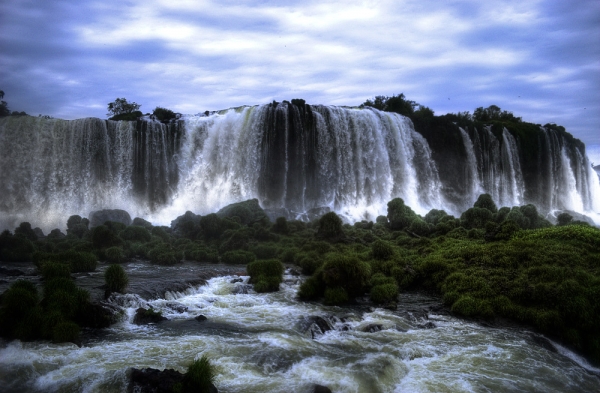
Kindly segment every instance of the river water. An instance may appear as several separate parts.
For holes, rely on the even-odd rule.
[[[525,329],[514,327],[491,327],[453,317],[443,310],[438,299],[421,294],[401,294],[397,311],[375,308],[366,302],[349,307],[332,307],[296,300],[296,293],[302,277],[286,274],[279,293],[257,294],[248,286],[243,266],[197,265],[188,263],[174,267],[157,267],[144,262],[124,264],[130,279],[129,293],[111,298],[111,302],[123,310],[123,320],[107,329],[83,332],[82,346],[44,342],[25,343],[0,341],[0,392],[126,392],[129,367],[173,368],[182,372],[196,358],[206,354],[216,368],[217,378],[216,385],[220,392],[311,392],[315,384],[325,385],[335,392],[600,392],[600,371],[572,352]],[[169,320],[141,327],[132,323],[135,309],[140,306],[161,311]],[[97,272],[77,277],[78,285],[89,288],[93,297],[101,296],[102,273],[106,266],[100,266]],[[312,323],[321,316],[333,329],[322,334]],[[167,282],[174,282],[175,291],[164,291]],[[207,320],[200,322],[194,319],[198,315],[206,316]]]

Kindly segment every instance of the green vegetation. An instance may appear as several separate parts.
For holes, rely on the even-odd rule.
[[[124,98],[118,98],[112,102],[108,104],[108,112],[107,116],[110,116],[109,120],[135,120],[143,114],[139,111],[140,105],[134,102],[129,102]]]
[[[90,230],[86,219],[72,215],[67,222],[67,237],[58,232],[44,239],[34,239],[30,223],[22,223],[14,232],[4,231],[0,236],[0,258],[4,261],[32,261],[44,279],[40,289],[25,281],[17,281],[2,297],[0,312],[0,335],[11,338],[64,340],[75,341],[79,330],[74,325],[83,326],[88,295],[77,287],[71,277],[72,272],[94,270],[98,260],[119,263],[132,258],[142,258],[158,264],[176,265],[184,260],[194,263],[244,264],[257,293],[277,291],[282,281],[284,264],[293,264],[307,276],[298,290],[298,298],[333,305],[344,305],[365,297],[378,306],[395,307],[400,291],[426,290],[438,293],[451,312],[465,317],[490,320],[505,318],[522,323],[578,349],[595,361],[600,361],[600,307],[597,301],[600,294],[600,229],[574,221],[568,214],[559,216],[558,225],[554,226],[540,216],[534,205],[498,207],[489,195],[484,194],[457,219],[441,210],[432,210],[422,217],[397,197],[388,203],[388,214],[377,218],[376,222],[359,221],[353,225],[344,224],[338,215],[330,212],[310,223],[279,218],[274,223],[267,221],[253,200],[204,216],[188,212],[173,221],[170,227],[157,227],[136,217],[132,226],[108,222]],[[127,284],[127,276],[120,265],[112,265],[105,272],[107,291],[123,292]]]
[[[107,289],[108,292],[123,292],[127,286],[129,282],[128,276],[124,270],[120,265],[113,264],[106,270],[104,276]]]
[[[189,366],[181,384],[177,384],[174,388],[174,393],[184,393],[189,392],[206,393],[210,392],[211,387],[214,385],[216,375],[214,367],[206,356],[203,356],[199,359],[197,359]]]
[[[258,293],[278,291],[279,289],[279,285],[283,280],[284,265],[279,260],[275,259],[271,259],[269,260],[260,260],[252,262],[247,265],[247,271],[250,277],[249,283],[254,284],[254,288]]]

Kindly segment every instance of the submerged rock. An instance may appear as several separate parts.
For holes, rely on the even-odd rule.
[[[208,320],[207,319],[207,317],[203,315],[199,315],[194,318],[194,319],[200,322]]]
[[[364,332],[372,333],[381,331],[382,329],[383,331],[383,326],[380,324],[370,324],[365,327],[361,330]]]

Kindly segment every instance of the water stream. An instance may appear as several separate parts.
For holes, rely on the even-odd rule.
[[[600,371],[572,352],[521,327],[492,327],[458,319],[445,312],[438,299],[422,294],[401,294],[397,311],[375,308],[366,301],[347,307],[330,307],[315,303],[298,301],[295,296],[302,277],[286,274],[279,293],[256,294],[248,284],[243,267],[186,264],[182,266],[157,268],[144,262],[124,264],[131,281],[130,293],[113,298],[110,302],[123,308],[122,321],[105,330],[84,332],[82,347],[72,344],[0,342],[0,384],[2,392],[125,392],[127,387],[129,367],[172,368],[184,372],[191,361],[203,355],[208,356],[216,367],[219,392],[310,392],[315,383],[324,385],[336,392],[591,392],[600,390]],[[156,324],[139,326],[132,323],[135,309],[140,306],[161,311],[169,320]],[[99,296],[103,265],[95,274],[77,277],[77,284],[92,289],[92,297]],[[147,290],[170,280],[179,279],[178,291]],[[324,318],[334,329],[323,333],[312,324],[317,316]],[[187,284],[213,276],[203,284]],[[194,319],[198,315],[206,316],[207,320],[200,322]]]

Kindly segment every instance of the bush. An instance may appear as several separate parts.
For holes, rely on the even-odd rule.
[[[77,343],[79,340],[79,333],[80,329],[78,325],[74,322],[70,321],[62,321],[55,325],[52,331],[52,341],[56,343],[66,342],[70,342]]]
[[[35,247],[31,241],[25,237],[18,235],[19,236],[12,235],[7,229],[0,234],[0,260],[10,262],[23,262],[31,260],[32,256],[35,251]]]
[[[80,239],[84,237],[89,231],[89,220],[78,215],[71,215],[67,221],[67,234],[72,235]]]
[[[122,243],[121,239],[105,225],[100,225],[91,229],[91,237],[92,243],[95,249],[101,249],[110,247],[115,246],[120,246]]]
[[[320,218],[319,223],[318,236],[327,239],[331,240],[339,237],[343,234],[342,227],[342,221],[339,217],[335,212],[330,212],[325,214]]]
[[[143,226],[131,225],[122,230],[119,235],[122,239],[126,241],[139,242],[147,242],[151,241],[152,234]]]
[[[229,251],[225,253],[221,256],[221,262],[228,264],[247,264],[255,260],[256,258],[255,254],[251,252],[238,250],[239,251]]]
[[[14,234],[20,236],[21,236],[33,242],[37,241],[39,239],[38,238],[35,232],[32,228],[30,223],[28,222],[23,222],[15,229]]]
[[[118,263],[122,263],[125,259],[125,255],[123,249],[120,247],[110,247],[105,250],[105,255],[106,261],[113,264]]]
[[[69,265],[65,263],[47,261],[41,263],[41,274],[44,280],[49,280],[55,278],[64,278],[71,279],[71,271]]]
[[[395,198],[387,204],[388,208],[387,209],[388,213],[387,216],[391,230],[400,230],[404,229],[409,226],[412,222],[417,216],[415,212],[409,207],[405,205],[403,199],[399,198]]]
[[[163,122],[168,122],[172,119],[175,119],[177,115],[171,110],[164,108],[160,107],[156,107],[153,111],[153,114],[158,121]]]
[[[491,195],[486,193],[487,194],[480,194],[476,202],[474,203],[473,207],[486,209],[490,211],[491,213],[495,213],[498,211],[497,207],[492,198]]]
[[[350,299],[363,294],[368,285],[371,274],[371,269],[369,264],[358,259],[357,257],[343,254],[330,254],[326,259],[322,269],[322,276],[326,286],[330,288],[341,287],[345,289]]]
[[[394,250],[392,246],[388,243],[382,240],[377,240],[371,244],[371,253],[373,258],[379,260],[384,260],[391,259],[394,255]]]
[[[493,213],[486,208],[473,207],[462,213],[460,218],[462,226],[467,229],[478,228],[484,229],[487,221],[491,221],[493,218]]]
[[[272,227],[271,230],[276,233],[284,235],[288,234],[290,231],[287,221],[285,217],[278,217]]]
[[[325,284],[322,280],[321,275],[316,273],[316,274],[310,277],[305,281],[301,285],[298,292],[298,296],[302,299],[307,300],[315,300],[323,296],[326,288]]]
[[[251,251],[255,254],[258,259],[269,259],[277,257],[278,249],[275,245],[269,244],[259,244],[253,247],[252,247]]]
[[[282,263],[278,260],[274,259],[262,260],[252,262],[247,265],[247,271],[250,277],[249,283],[254,284],[254,289],[258,292],[270,292],[279,290],[279,285],[283,280],[283,276],[284,268]]]
[[[372,301],[379,304],[388,303],[392,301],[397,299],[399,292],[398,286],[395,282],[393,283],[389,283],[377,285],[373,286],[370,293],[370,297]]]
[[[188,367],[188,371],[184,376],[182,384],[182,392],[197,392],[208,393],[215,382],[215,370],[206,356],[202,356],[201,358],[196,360]]]
[[[340,287],[336,287],[332,288],[326,288],[324,294],[324,303],[330,305],[339,305],[343,304],[348,303],[349,299],[348,293],[344,288]]]
[[[118,292],[123,293],[128,284],[129,280],[127,275],[123,268],[119,265],[113,264],[107,268],[104,275],[107,291],[112,292]]]

